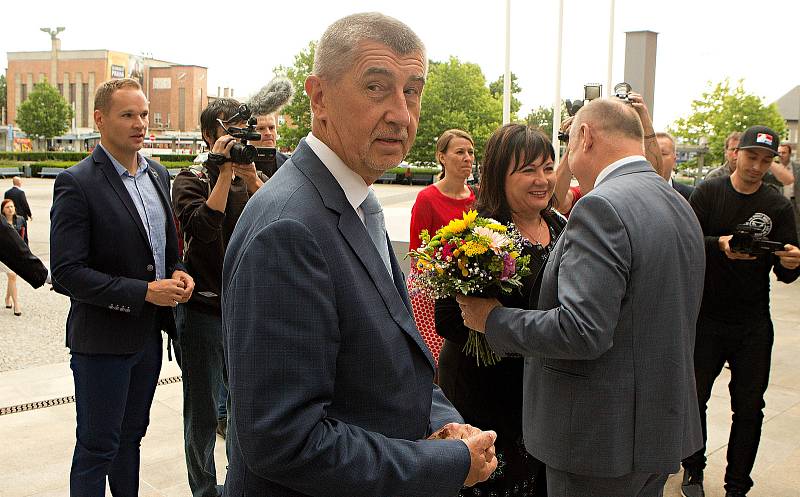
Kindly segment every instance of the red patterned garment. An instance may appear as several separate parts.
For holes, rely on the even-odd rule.
[[[455,218],[460,217],[474,205],[475,195],[471,188],[469,197],[462,199],[455,199],[445,195],[434,185],[430,185],[419,192],[412,210],[410,227],[409,250],[416,250],[420,245],[419,234],[423,229],[427,229],[431,235]],[[413,314],[417,327],[430,350],[438,367],[438,357],[444,339],[436,333],[434,317],[434,301],[425,296],[412,291],[409,286],[409,293],[413,310]],[[412,277],[408,278],[409,284],[413,279],[414,270],[412,266]]]

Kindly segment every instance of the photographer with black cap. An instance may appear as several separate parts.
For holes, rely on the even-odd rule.
[[[769,271],[773,271],[780,282],[791,283],[800,276],[800,258],[793,209],[788,199],[762,181],[778,151],[779,135],[765,126],[752,126],[743,133],[735,153],[736,169],[729,177],[712,178],[701,183],[692,194],[690,202],[700,222],[706,240],[706,264],[704,293],[697,325],[694,362],[698,399],[705,443],[707,435],[706,408],[714,381],[727,361],[731,371],[730,391],[733,420],[728,447],[725,480],[726,497],[744,497],[753,484],[750,474],[755,460],[761,433],[765,393],[768,383],[774,334],[769,305]],[[703,472],[706,464],[705,447],[683,461],[684,473],[681,493],[687,497],[704,497]],[[731,243],[732,233],[742,231],[742,224],[748,225],[758,243],[744,246],[770,246],[766,241],[779,242],[774,249],[748,253],[732,250],[740,245]]]
[[[178,332],[179,360],[183,377],[183,406],[185,453],[190,488],[194,497],[218,496],[222,490],[217,485],[214,461],[215,432],[225,433],[226,419],[218,419],[217,407],[227,390],[219,388],[227,382],[224,363],[220,300],[223,259],[234,227],[248,200],[267,180],[266,175],[257,170],[254,163],[244,163],[254,151],[241,143],[255,132],[239,130],[248,124],[249,111],[234,99],[220,98],[211,102],[201,114],[201,133],[211,151],[205,164],[182,170],[175,178],[172,189],[172,205],[184,237],[184,262],[195,277],[196,291],[190,300],[176,308],[176,324]],[[233,137],[229,132],[243,137]]]

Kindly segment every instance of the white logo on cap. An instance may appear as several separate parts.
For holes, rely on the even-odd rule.
[[[773,138],[770,134],[764,133],[758,133],[756,138],[756,142],[759,143],[763,143],[770,146],[773,144]]]

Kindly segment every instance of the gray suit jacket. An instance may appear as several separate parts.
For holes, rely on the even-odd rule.
[[[463,484],[470,465],[469,453],[463,441],[421,441],[448,421],[463,421],[433,382],[434,362],[414,323],[401,271],[392,253],[393,282],[362,222],[332,175],[303,140],[293,155],[248,203],[237,224],[225,256],[222,297],[224,338],[232,404],[230,465],[226,481],[225,496],[422,496],[455,496]]]
[[[490,315],[486,325],[488,342],[496,352],[525,354],[523,418],[525,445],[531,454],[557,470],[597,477],[616,477],[633,472],[676,473],[681,459],[702,447],[693,365],[695,326],[702,294],[705,258],[701,228],[689,205],[645,161],[623,165],[577,202],[544,270],[537,311],[497,308]]]

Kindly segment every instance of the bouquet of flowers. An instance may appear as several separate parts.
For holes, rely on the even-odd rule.
[[[521,278],[529,274],[529,256],[521,254],[520,238],[509,232],[509,227],[493,219],[478,217],[477,212],[472,210],[439,229],[433,237],[424,229],[420,235],[421,247],[408,253],[416,262],[417,273],[412,275],[410,286],[413,291],[421,292],[433,299],[452,297],[459,293],[467,295],[483,294],[496,290],[507,293],[522,287]],[[479,366],[496,364],[500,359],[490,348],[483,334],[470,329],[469,338],[463,350],[467,354],[475,357]]]

